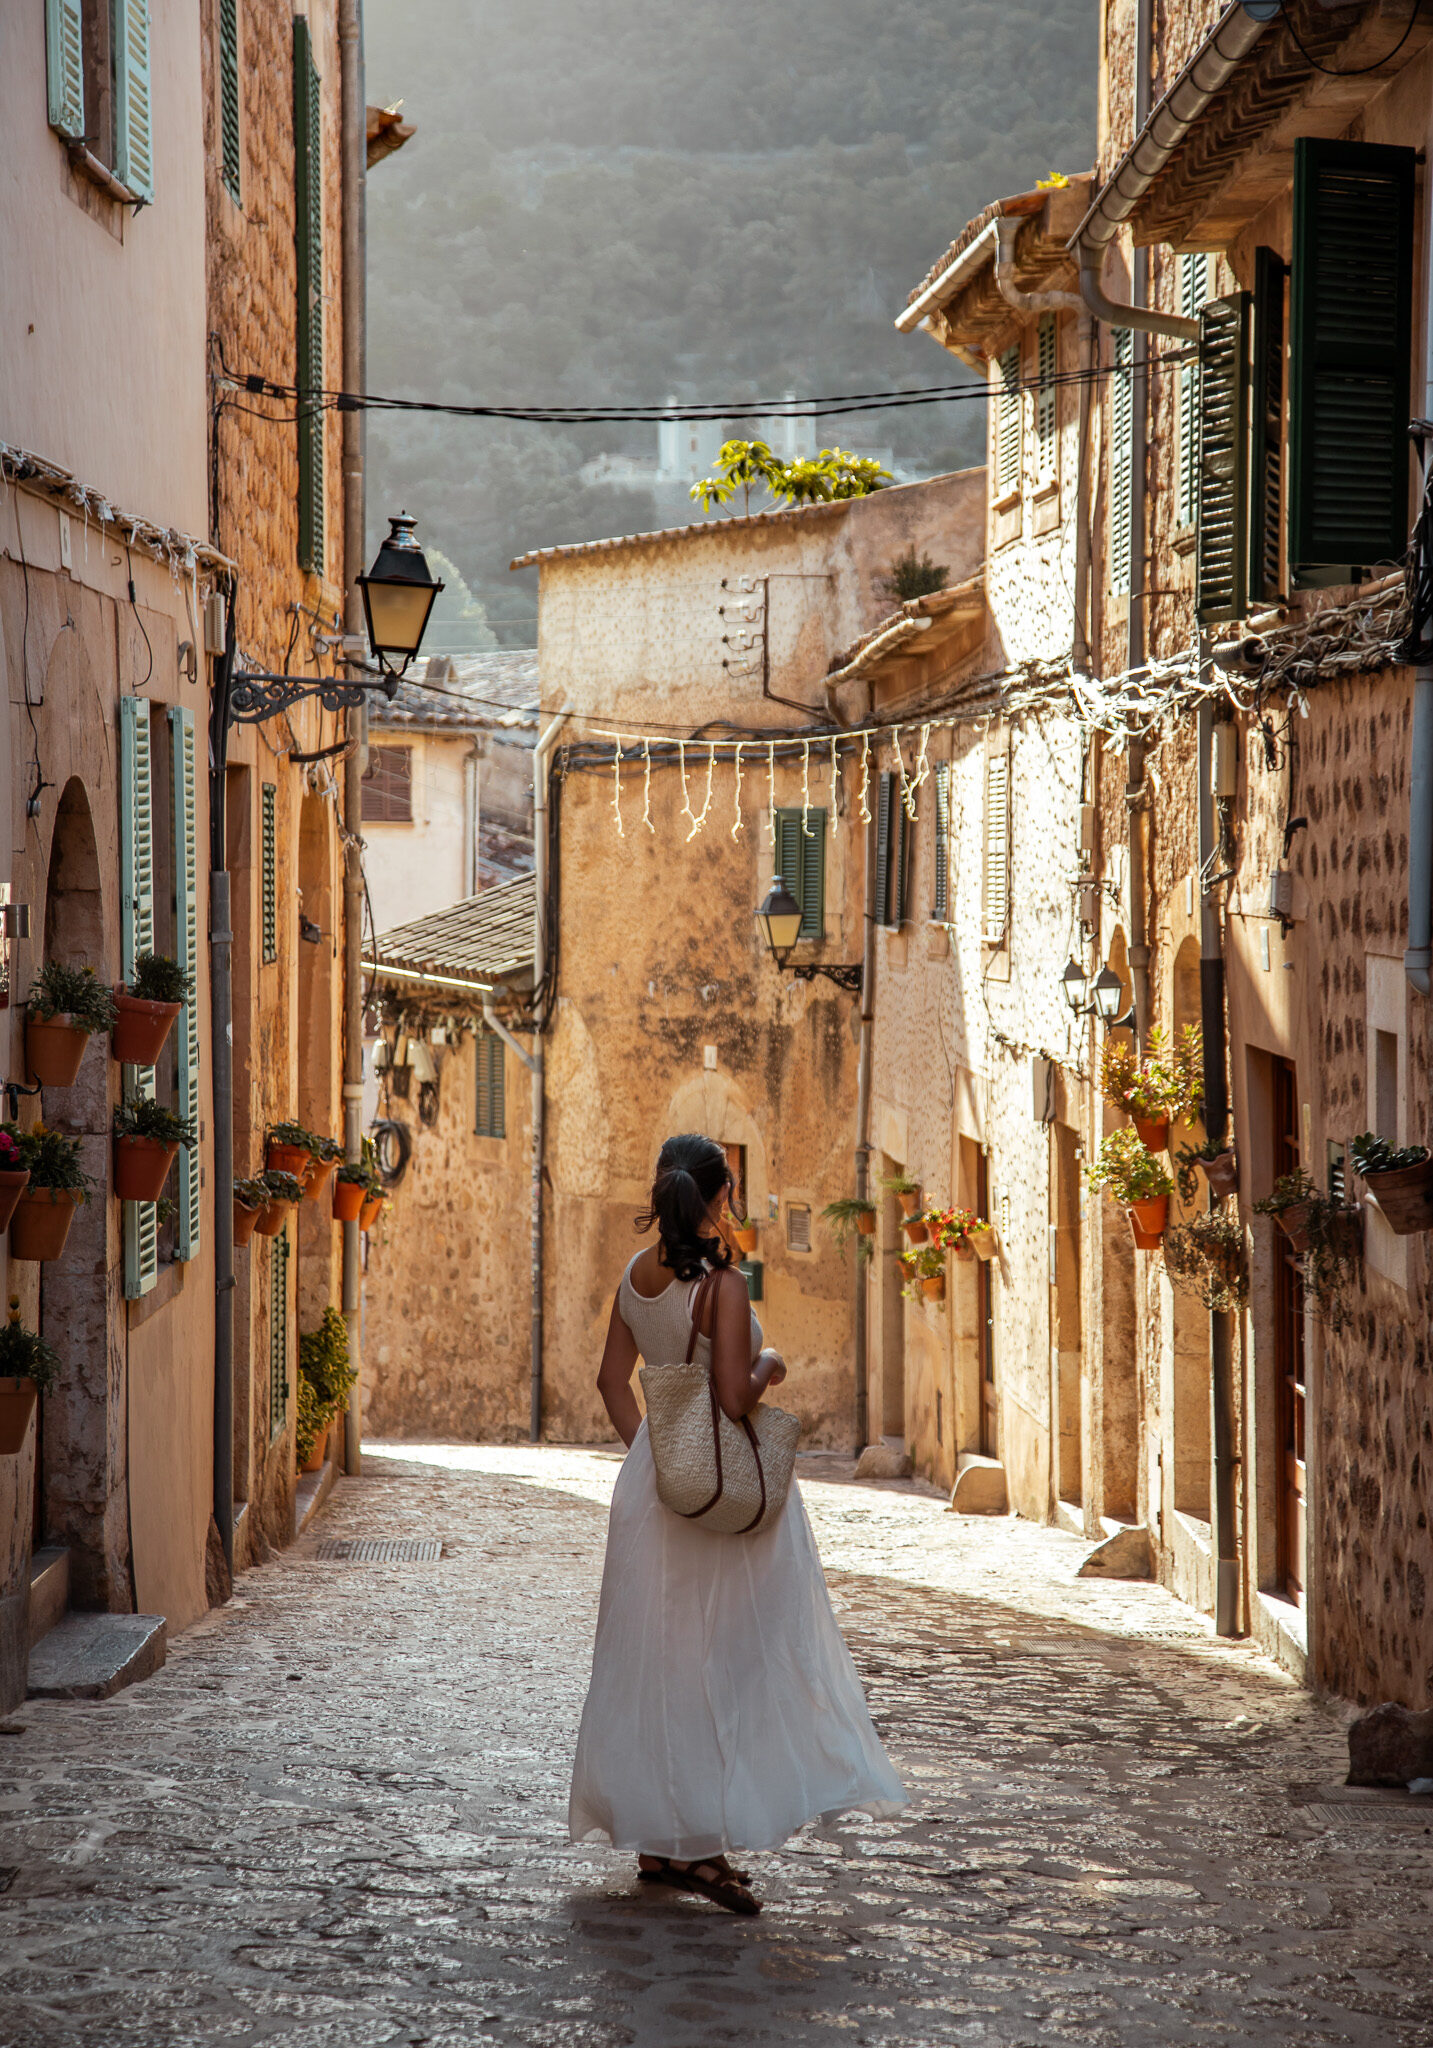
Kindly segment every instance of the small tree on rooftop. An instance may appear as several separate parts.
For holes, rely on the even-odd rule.
[[[740,489],[747,514],[753,488],[763,490],[780,503],[790,505],[840,501],[868,495],[893,481],[891,474],[872,458],[860,457],[839,449],[824,449],[815,457],[784,463],[763,439],[725,441],[718,455],[716,475],[703,478],[691,487],[690,496],[707,509],[728,503]]]
[[[903,602],[942,591],[948,586],[949,565],[936,564],[927,552],[918,558],[913,541],[906,553],[899,556],[892,562],[888,576],[881,581],[880,588],[885,595],[895,601]]]

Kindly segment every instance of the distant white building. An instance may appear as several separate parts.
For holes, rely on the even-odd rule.
[[[733,422],[718,420],[691,420],[674,417],[658,421],[656,457],[611,452],[593,457],[580,468],[579,477],[584,485],[651,489],[657,497],[659,512],[667,513],[685,501],[693,483],[714,473],[722,444],[733,434]],[[834,436],[818,441],[816,416],[808,414],[773,414],[757,419],[752,437],[764,440],[783,462],[814,458],[821,445],[834,445]],[[842,438],[840,442],[851,453],[872,457],[902,481],[908,479],[895,469],[893,451]],[[788,403],[796,404],[796,393],[787,393]],[[675,409],[679,402],[673,395],[667,402]],[[742,422],[736,431],[752,431]]]

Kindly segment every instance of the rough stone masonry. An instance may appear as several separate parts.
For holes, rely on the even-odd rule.
[[[840,1614],[887,1744],[914,1797],[900,1820],[812,1826],[777,1855],[753,1859],[767,1912],[742,1923],[699,1901],[638,1891],[628,1859],[565,1845],[565,1783],[588,1666],[614,1458],[598,1452],[396,1446],[375,1451],[295,1549],[241,1576],[234,1602],[178,1640],[158,1676],[102,1705],[31,1701],[0,1734],[0,2044],[7,2048],[286,2044],[286,2048],[708,2048],[717,2043],[903,2048],[1170,2048],[1175,2044],[1422,2048],[1433,2041],[1433,1801],[1346,1789],[1343,1724],[1246,1647],[1221,1645],[1156,1586],[1076,1580],[1078,1540],[1014,1520],[955,1518],[915,1483],[854,1484],[837,1458],[807,1459],[803,1482]],[[332,1538],[440,1537],[435,1563],[366,1564],[320,1558]]]

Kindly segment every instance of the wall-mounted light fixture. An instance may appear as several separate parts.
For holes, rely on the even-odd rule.
[[[778,873],[767,895],[756,909],[756,918],[773,960],[784,972],[788,967],[789,957],[798,940],[803,910]],[[848,992],[859,993],[862,985],[862,967],[860,963],[846,964],[800,963],[789,968],[796,978],[807,982],[822,976]]]
[[[1107,1025],[1113,1025],[1117,1019],[1123,995],[1123,984],[1118,974],[1106,964],[1092,980],[1078,961],[1071,957],[1061,979],[1067,1004],[1076,1016],[1096,1015]]]

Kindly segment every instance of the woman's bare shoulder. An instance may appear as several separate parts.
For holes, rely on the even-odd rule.
[[[654,1299],[666,1290],[674,1276],[660,1261],[658,1245],[651,1245],[640,1252],[627,1268],[624,1277],[641,1299]]]

